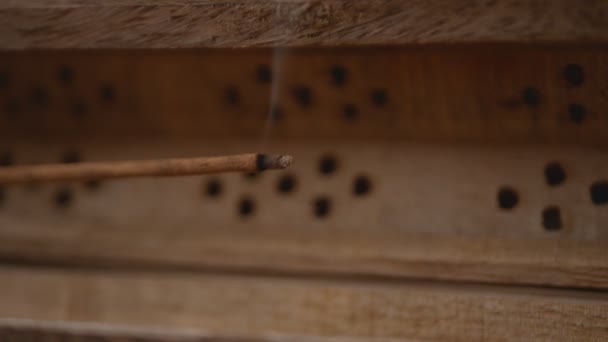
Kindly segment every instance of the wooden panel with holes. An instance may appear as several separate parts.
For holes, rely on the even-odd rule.
[[[329,139],[359,140],[364,139],[444,142],[507,143],[511,144],[532,143],[571,144],[592,146],[605,145],[608,141],[605,128],[608,123],[608,49],[595,47],[465,47],[443,48],[308,49],[273,52],[269,50],[193,50],[155,51],[5,52],[0,54],[0,136],[5,146],[15,139],[64,141],[69,144],[87,140],[135,141],[144,138],[160,140],[199,140],[223,138],[245,138],[262,140]],[[274,89],[276,101],[270,109],[270,99]]]
[[[4,53],[0,58],[3,112],[1,164],[191,156],[260,150],[293,153],[297,164],[288,172],[246,177],[240,176],[122,181],[118,182],[16,187],[3,189],[0,219],[0,252],[6,260],[52,261],[57,263],[166,265],[179,267],[255,269],[451,279],[492,282],[608,288],[606,244],[608,180],[606,95],[606,51],[593,48],[500,48],[494,49],[419,49],[270,51],[48,52]],[[280,73],[268,67],[273,61],[281,66]],[[269,106],[274,91],[277,105]]]

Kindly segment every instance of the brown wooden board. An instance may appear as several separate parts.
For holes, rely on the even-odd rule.
[[[0,3],[0,48],[9,49],[42,48],[174,48],[327,45],[336,45],[486,42],[606,42],[608,38],[608,6],[605,1],[539,0],[520,1],[516,0],[463,0],[457,1],[435,0],[355,0],[325,1],[303,0],[275,1],[224,0],[203,1],[193,0],[171,1],[166,0],[153,2],[137,0],[118,1],[44,0],[31,1],[5,0]]]
[[[424,278],[602,288],[608,287],[608,207],[593,196],[593,187],[608,180],[608,160],[604,151],[583,148],[530,146],[510,147],[455,146],[402,143],[315,142],[265,145],[265,151],[290,151],[296,161],[287,171],[268,171],[257,176],[235,175],[108,181],[96,188],[86,184],[25,185],[6,188],[0,215],[0,254],[7,260],[107,266],[136,265],[195,269],[220,268],[277,272],[332,273]],[[82,160],[99,160],[219,154],[254,149],[259,143],[212,140],[200,143],[164,144],[143,140],[127,146],[83,144],[77,152]],[[62,158],[64,145],[48,144],[44,146],[24,144],[14,152],[20,163]],[[552,167],[563,173],[563,179],[551,174]]]
[[[446,48],[315,49],[280,51],[273,54],[272,50],[126,51],[0,53],[0,139],[5,150],[14,139],[77,143],[83,140],[108,141],[135,141],[146,138],[160,141],[179,140],[236,139],[285,140],[301,139],[430,141],[440,143],[462,142],[516,144],[570,144],[592,146],[606,145],[608,121],[608,49],[593,47],[465,47]],[[269,100],[274,87],[277,101]],[[269,120],[272,106],[277,119]]]
[[[217,275],[201,275],[177,273],[84,271],[49,269],[2,268],[0,275],[0,316],[50,321],[92,322],[96,324],[130,326],[143,330],[173,329],[179,331],[204,331],[210,334],[239,336],[288,335],[331,337],[349,337],[385,339],[469,341],[473,340],[496,341],[526,340],[547,341],[563,340],[601,341],[606,339],[608,332],[608,299],[604,293],[591,293],[563,290],[546,290],[492,286],[450,285],[421,282],[386,282],[268,277]]]

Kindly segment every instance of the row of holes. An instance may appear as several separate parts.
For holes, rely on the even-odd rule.
[[[585,73],[583,67],[578,64],[570,63],[563,68],[562,75],[569,87],[579,87],[585,82]],[[582,124],[589,114],[585,105],[576,102],[568,104],[567,111],[571,121],[577,124]],[[542,98],[540,91],[536,88],[532,87],[526,87],[522,92],[522,99],[525,104],[531,107],[537,107],[541,104]]]
[[[542,215],[542,224],[545,229],[549,231],[560,230],[562,226],[561,212],[559,206],[550,205],[543,210]],[[544,172],[545,180],[548,185],[553,187],[561,185],[566,181],[567,175],[562,165],[556,162],[552,162],[546,165]],[[519,196],[516,190],[509,186],[504,186],[499,189],[497,196],[498,205],[501,209],[510,210],[515,208],[519,201]],[[608,204],[608,181],[597,181],[590,186],[590,192],[591,202],[596,205]]]

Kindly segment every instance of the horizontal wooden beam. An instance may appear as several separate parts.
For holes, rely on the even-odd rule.
[[[178,48],[223,47],[386,44],[486,42],[608,42],[608,5],[607,1],[535,0],[526,1],[510,0],[465,0],[457,1],[435,0],[350,0],[328,1],[302,0],[279,1],[221,0],[202,1],[192,0],[147,2],[136,0],[114,1],[52,0],[22,1],[4,1],[0,2],[0,48],[9,49],[42,48]]]
[[[560,146],[552,147],[527,146],[511,147],[444,146],[385,143],[313,142],[267,145],[268,151],[290,151],[297,161],[286,171],[263,173],[253,178],[238,174],[189,178],[128,180],[104,183],[95,191],[78,184],[45,185],[35,189],[13,187],[5,189],[0,215],[0,255],[5,261],[38,262],[115,268],[144,267],[155,269],[222,269],[307,274],[335,274],[400,278],[404,277],[497,283],[608,288],[608,261],[607,246],[608,206],[592,198],[591,188],[608,178],[608,162],[605,151]],[[240,151],[256,145],[257,141],[189,143],[173,144],[139,141],[127,148],[120,144],[82,144],[80,157],[86,160],[193,155]],[[55,158],[62,150],[56,145],[34,146],[16,144],[15,155],[19,163]],[[548,165],[555,165],[561,184],[549,186],[545,171]],[[320,169],[323,159],[335,164],[335,170],[324,174]],[[293,184],[287,191],[281,188],[284,178]]]
[[[152,328],[202,330],[212,334],[228,334],[240,336],[254,336],[272,333],[323,336],[354,336],[372,338],[407,338],[415,340],[452,340],[457,341],[482,340],[603,340],[608,329],[608,297],[602,293],[588,293],[569,290],[548,290],[469,285],[450,285],[428,282],[388,282],[245,276],[184,274],[176,273],[117,272],[14,268],[2,267],[0,273],[0,316],[40,320],[93,322],[101,324],[118,324]]]

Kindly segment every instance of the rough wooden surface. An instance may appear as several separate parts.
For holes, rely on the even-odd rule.
[[[253,336],[271,333],[322,336],[356,336],[360,338],[403,338],[415,340],[460,341],[482,340],[487,341],[527,340],[546,341],[564,340],[601,341],[608,336],[608,299],[605,293],[589,293],[573,291],[455,285],[450,286],[421,282],[386,282],[309,279],[267,278],[236,276],[148,273],[133,272],[124,273],[58,270],[41,270],[2,268],[0,275],[0,316],[41,320],[64,320],[176,329],[200,329],[210,333]]]
[[[491,282],[603,288],[608,288],[608,255],[605,250],[608,239],[608,205],[592,203],[591,185],[608,177],[608,161],[605,151],[560,146],[552,147],[521,146],[517,147],[440,146],[427,144],[365,143],[319,141],[265,145],[268,151],[290,151],[297,161],[289,170],[248,177],[242,175],[118,181],[103,183],[97,190],[66,184],[33,188],[13,187],[5,189],[3,206],[0,211],[0,254],[5,261],[27,261],[114,267],[141,265],[152,268],[264,270],[270,272],[374,275],[388,277],[411,277]],[[111,144],[81,145],[80,155],[84,160],[228,153],[256,145],[256,141],[238,143],[215,140],[207,143],[174,145],[140,141],[126,150]],[[61,145],[17,145],[14,154],[23,163],[61,157]],[[565,174],[564,182],[556,186],[548,185],[544,169],[553,162],[559,163]],[[497,195],[504,186],[512,189],[520,199],[513,209],[500,209]],[[543,211],[550,207],[558,207],[561,225],[556,231],[543,227]],[[335,172],[325,174],[320,171],[320,161],[330,155],[337,164]],[[357,196],[354,186],[361,175],[369,182],[368,192]],[[291,175],[293,190],[285,193],[279,191],[280,180]],[[327,199],[327,216],[317,216],[319,198]],[[210,192],[210,184],[217,184],[218,192]],[[252,210],[243,214],[244,202]]]
[[[608,146],[608,95],[608,49],[593,47],[487,47],[453,47],[447,48],[308,49],[288,51],[274,59],[271,50],[153,51],[105,51],[0,53],[0,73],[7,79],[0,91],[0,149],[10,149],[12,140],[61,141],[68,145],[77,145],[81,140],[110,141],[131,145],[142,139],[159,141],[224,139],[277,140],[285,141],[311,139],[423,141],[436,143],[565,144],[591,146]],[[274,122],[269,114],[271,92],[274,86],[277,93],[275,107],[280,109]],[[569,65],[574,65],[573,80],[565,79]],[[273,70],[272,63],[277,63],[281,71]]]
[[[55,0],[22,1],[4,0],[0,4],[0,48],[9,49],[40,48],[170,48],[329,45],[483,42],[607,42],[608,38],[608,4],[602,0],[582,1],[560,0],[472,0],[460,1],[438,0],[360,0],[322,1],[302,0],[280,1],[217,0],[209,1],[186,0],[178,1],[143,1],[137,0],[115,1]]]

